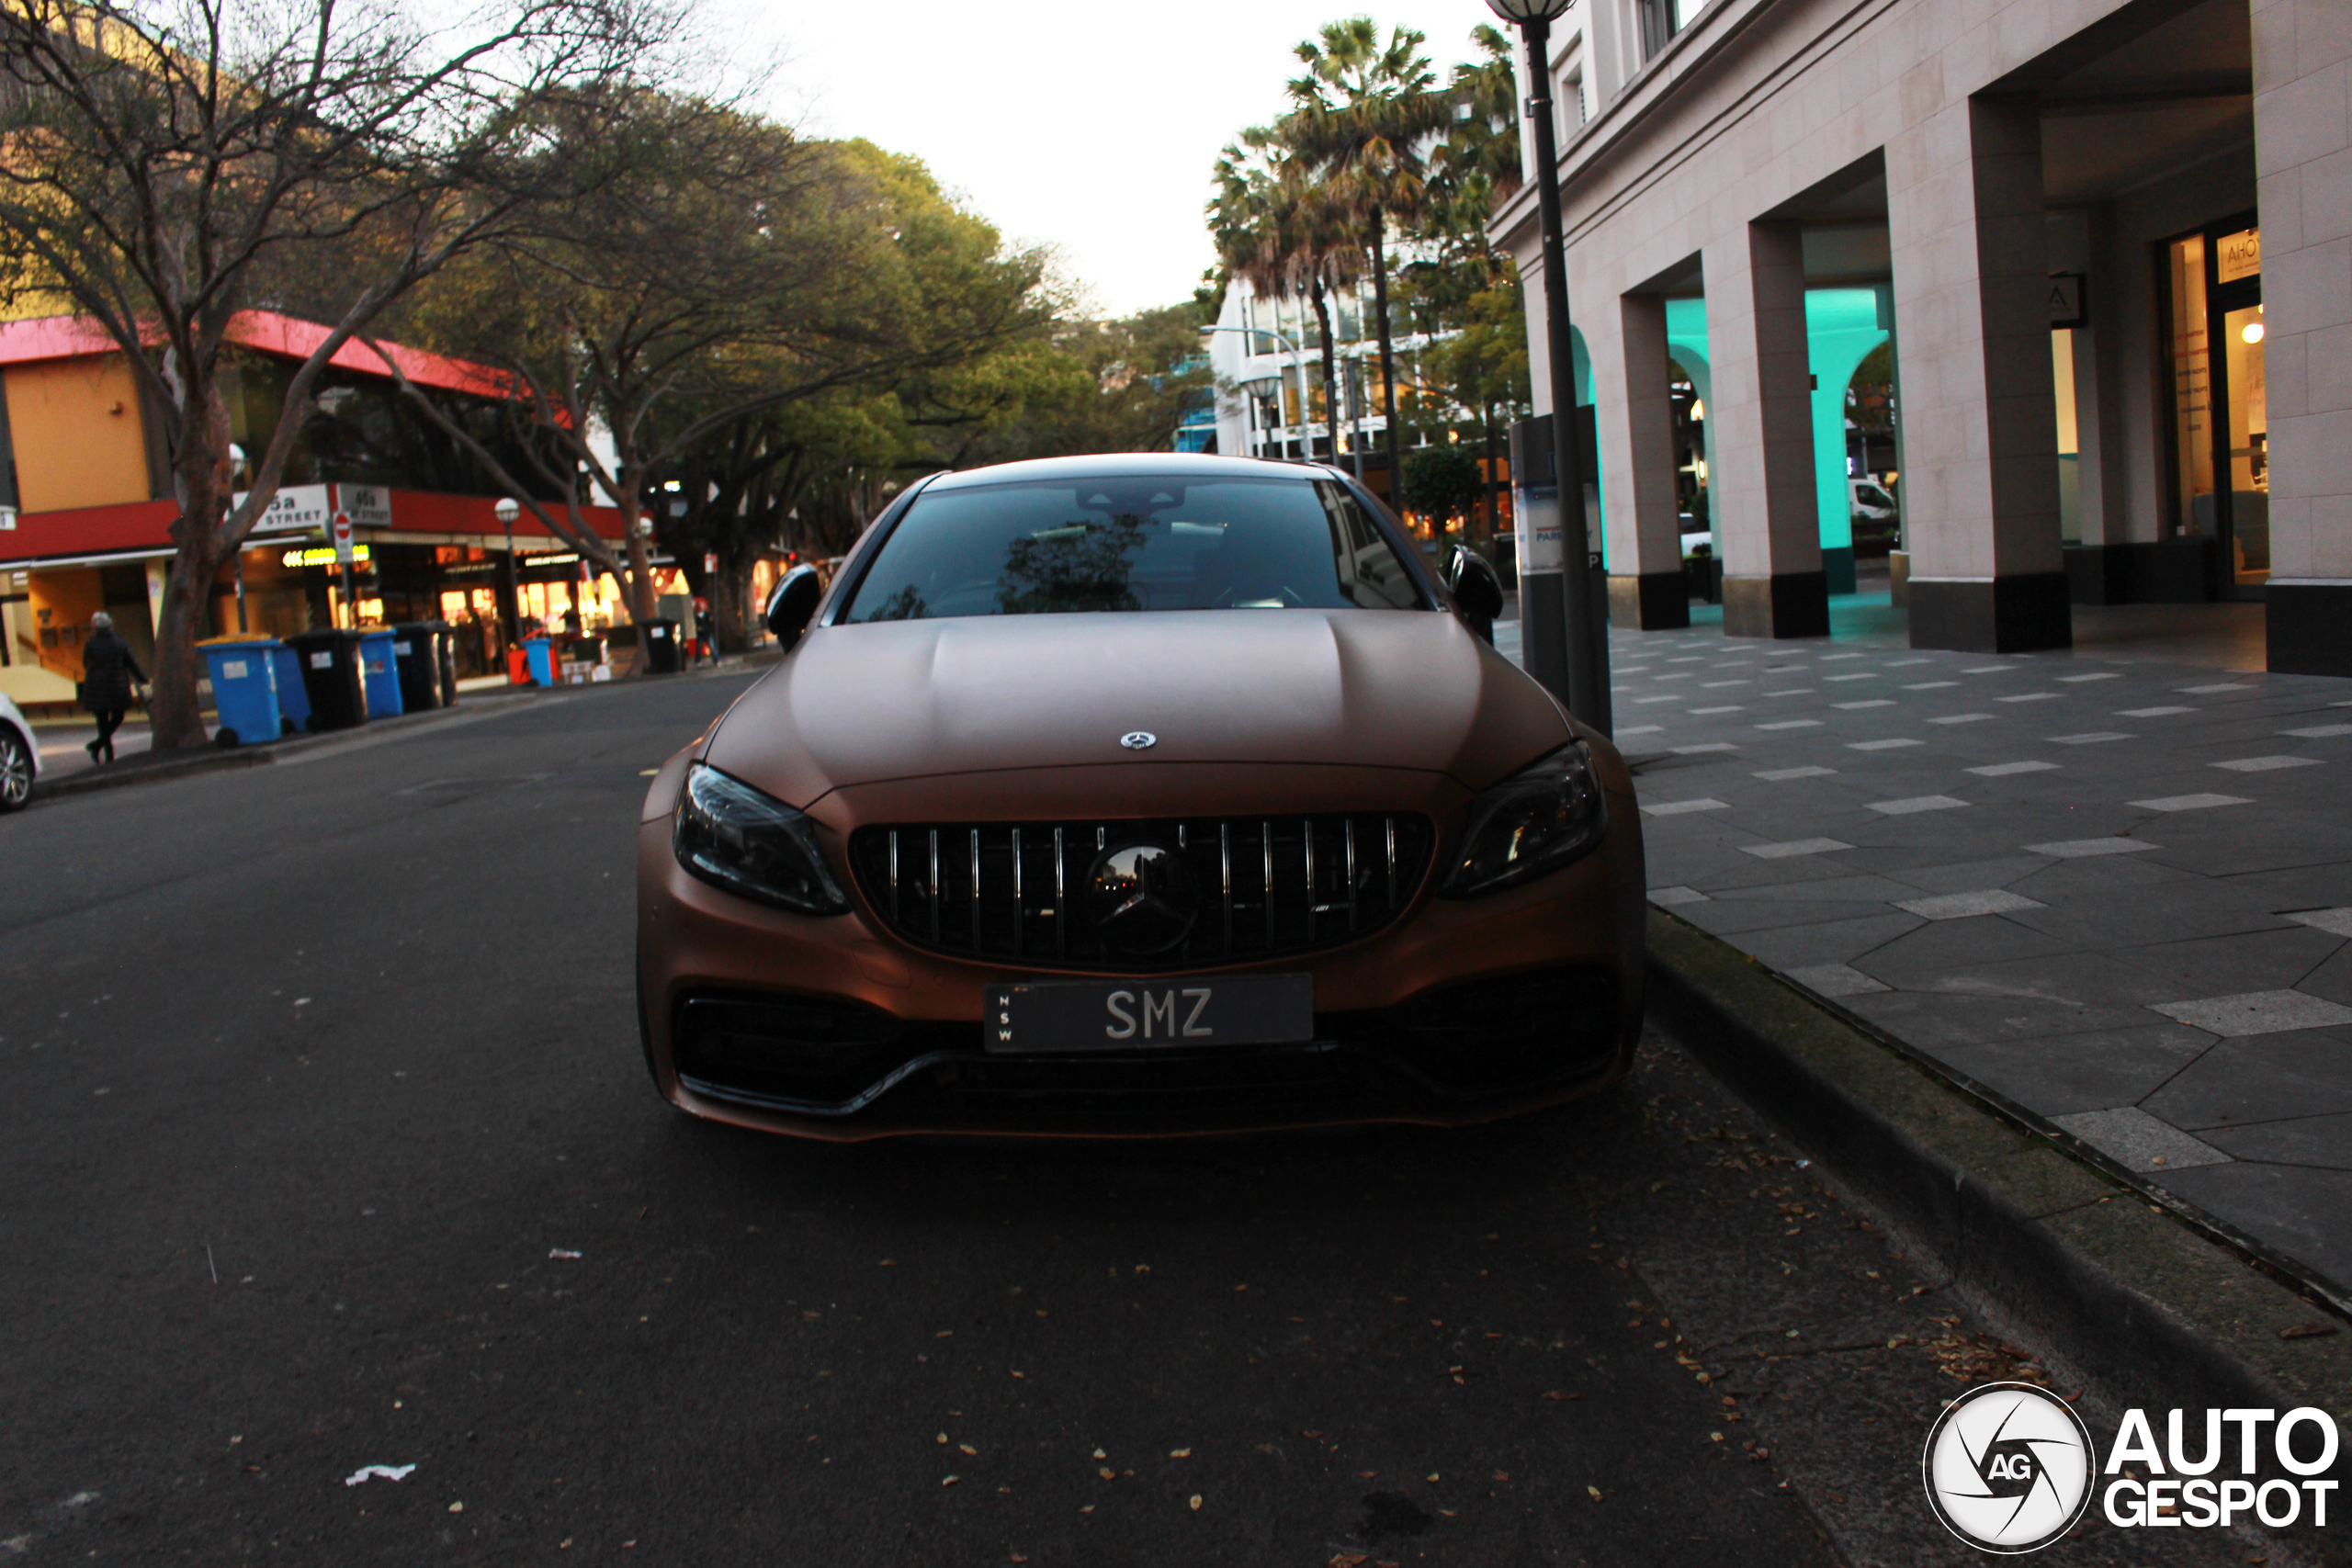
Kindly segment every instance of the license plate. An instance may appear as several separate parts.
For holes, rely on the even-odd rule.
[[[989,1052],[1011,1054],[1282,1043],[1308,1041],[1314,1037],[1313,976],[1295,974],[1070,982],[1043,981],[989,987],[983,1042]]]

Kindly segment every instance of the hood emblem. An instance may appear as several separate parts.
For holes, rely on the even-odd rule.
[[[1096,930],[1111,949],[1137,956],[1166,953],[1182,943],[1198,917],[1201,897],[1193,871],[1181,852],[1158,842],[1142,841],[1115,846],[1099,857],[1088,874],[1082,896]]]
[[[1143,731],[1136,731],[1123,735],[1118,742],[1123,748],[1132,750],[1141,750],[1156,746],[1157,735]]]

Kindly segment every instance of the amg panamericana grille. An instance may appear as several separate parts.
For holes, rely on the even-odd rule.
[[[1128,972],[1246,962],[1332,947],[1385,928],[1406,909],[1427,874],[1434,836],[1428,818],[1408,812],[1251,818],[876,826],[857,829],[849,845],[856,878],[870,905],[898,935],[921,948],[964,956],[1016,960],[1068,969]],[[1189,870],[1197,911],[1183,940],[1167,951],[1147,954],[1120,952],[1088,917],[1085,893],[1096,862],[1106,849],[1146,841],[1176,851]]]

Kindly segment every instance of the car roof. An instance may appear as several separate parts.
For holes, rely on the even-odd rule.
[[[949,471],[936,476],[926,488],[935,490],[1018,482],[1050,482],[1125,478],[1244,479],[1302,480],[1331,478],[1331,472],[1321,465],[1199,454],[1138,452],[1021,460],[966,470]]]

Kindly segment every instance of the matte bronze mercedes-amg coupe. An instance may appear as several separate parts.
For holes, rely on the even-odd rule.
[[[1370,1122],[1465,1123],[1589,1093],[1623,1074],[1642,1011],[1644,877],[1639,820],[1623,759],[1471,629],[1502,602],[1493,575],[1465,551],[1450,588],[1374,499],[1337,468],[1194,456],[1130,455],[1026,462],[931,477],[896,497],[822,590],[804,569],[780,584],[768,614],[787,657],[655,777],[641,815],[638,972],[641,1039],[660,1093],[700,1117],[836,1140],[914,1132],[1101,1135],[1229,1132]]]

